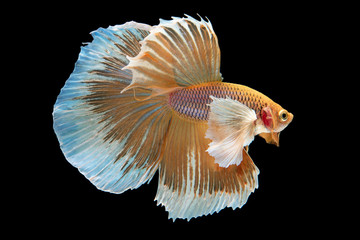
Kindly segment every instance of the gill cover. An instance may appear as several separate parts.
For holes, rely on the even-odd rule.
[[[279,146],[279,138],[280,132],[276,132],[273,130],[277,128],[275,119],[273,115],[273,112],[270,107],[264,107],[261,111],[260,115],[265,127],[271,132],[264,132],[259,134],[260,137],[264,138],[267,143]]]

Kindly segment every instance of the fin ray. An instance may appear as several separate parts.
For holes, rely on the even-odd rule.
[[[126,56],[136,56],[140,50],[140,42],[148,35],[152,28],[148,25],[131,22],[105,29],[101,28],[96,31],[92,32],[93,41],[82,48],[75,66],[74,71],[66,82],[55,104],[53,113],[54,129],[60,143],[61,148],[67,160],[74,166],[99,189],[115,193],[119,193],[138,187],[145,182],[151,179],[158,167],[164,138],[169,120],[169,116],[165,98],[161,96],[152,98],[148,101],[137,101],[131,92],[119,93],[131,82],[132,74],[130,70],[123,69],[129,62]],[[137,96],[149,97],[151,92],[145,89],[138,89]]]
[[[220,167],[215,163],[215,159],[205,151],[210,141],[205,135],[207,128],[207,124],[198,122],[187,121],[174,115],[173,114],[165,144],[164,152],[160,166],[158,191],[155,199],[159,205],[164,205],[169,214],[169,218],[173,219],[180,218],[189,220],[194,217],[210,214],[217,212],[226,207],[238,208],[244,204],[249,196],[257,187],[257,177],[259,171],[245,150],[242,151],[244,155],[243,160],[239,166],[232,165],[227,168]]]
[[[212,156],[215,158],[215,162],[219,164],[220,167],[227,167],[233,164],[239,165],[241,163],[243,154],[242,147],[249,145],[255,137],[255,122],[257,118],[256,114],[254,110],[239,102],[228,97],[226,99],[209,96],[213,101],[209,104],[210,108],[209,120],[208,123],[209,127],[206,133],[206,137],[212,140],[207,151]]]
[[[136,57],[130,58],[130,63],[124,68],[132,70],[133,78],[131,83],[125,90],[137,87],[152,89],[154,85],[163,89],[168,88],[184,87],[209,82],[221,81],[220,66],[220,52],[216,35],[213,31],[210,22],[198,21],[190,17],[185,18],[178,18],[168,21],[160,20],[160,24],[152,29],[150,34],[142,41],[142,47],[140,52]],[[161,79],[156,78],[160,75]]]

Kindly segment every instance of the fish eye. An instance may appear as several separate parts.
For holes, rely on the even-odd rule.
[[[281,110],[279,113],[279,117],[281,121],[286,121],[288,118],[288,112],[285,110]]]

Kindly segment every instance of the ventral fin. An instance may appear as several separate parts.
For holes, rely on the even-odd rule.
[[[279,146],[279,138],[280,132],[275,132],[271,131],[273,132],[267,133],[264,132],[259,134],[259,136],[263,138],[268,144],[272,144],[277,146],[278,148]]]
[[[210,96],[213,101],[209,104],[210,108],[210,111],[208,123],[208,129],[206,133],[206,137],[212,140],[207,151],[211,156],[215,158],[215,163],[218,163],[220,167],[224,167],[226,168],[233,164],[239,165],[243,159],[243,155],[242,153],[243,147],[247,146],[253,141],[255,133],[255,122],[257,118],[255,111],[240,102],[227,97],[227,99]]]
[[[134,57],[129,57],[130,63],[123,69],[131,69],[133,76],[131,84],[122,91],[135,88],[144,88],[152,90],[154,95],[158,95],[167,93],[180,87],[185,87],[202,83],[220,81],[222,80],[220,72],[220,52],[217,38],[212,28],[211,23],[203,20],[199,21],[189,16],[185,18],[173,18],[173,20],[167,21],[161,20],[159,25],[153,28],[150,33],[141,43],[142,45],[140,53]]]

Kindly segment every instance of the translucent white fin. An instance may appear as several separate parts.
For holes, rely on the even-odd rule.
[[[161,20],[160,24],[152,29],[150,33],[141,43],[142,45],[140,53],[135,57],[130,57],[130,62],[125,69],[130,69],[134,75],[131,83],[124,91],[129,89],[138,87],[151,89],[154,95],[165,93],[171,91],[175,88],[188,86],[208,82],[221,81],[220,66],[220,52],[217,38],[212,28],[211,23],[203,20],[198,21],[190,17],[185,18],[175,18],[169,21]]]
[[[258,177],[259,171],[245,150],[242,150],[244,155],[243,160],[239,166],[232,165],[227,168],[220,167],[215,162],[214,158],[205,151],[211,140],[204,137],[207,127],[206,123],[188,121],[175,116],[171,120],[167,137],[165,143],[165,147],[163,157],[160,165],[159,182],[156,198],[158,204],[164,205],[169,214],[169,218],[175,219],[180,218],[189,220],[193,218],[218,212],[225,207],[238,208],[245,204],[249,196],[258,186]]]
[[[53,111],[54,129],[60,143],[61,148],[67,160],[74,166],[99,189],[115,193],[121,193],[128,189],[137,188],[145,182],[150,180],[158,168],[162,145],[169,121],[169,116],[164,97],[155,97],[148,101],[136,101],[132,91],[121,94],[119,93],[131,82],[132,76],[131,72],[122,68],[128,64],[127,56],[135,56],[141,51],[139,41],[143,40],[149,33],[152,27],[144,24],[130,22],[123,25],[114,26],[106,29],[101,28],[91,33],[94,41],[82,48],[73,73],[70,76],[58,97]],[[143,97],[148,97],[151,92],[147,90],[141,89],[136,93]]]
[[[219,164],[220,167],[227,167],[233,164],[239,165],[243,158],[243,147],[248,145],[253,141],[255,134],[255,122],[257,118],[255,111],[240,102],[227,97],[227,99],[210,96],[213,101],[209,104],[210,110],[208,123],[209,127],[206,133],[206,137],[212,140],[207,151],[212,156],[215,158],[215,162]]]

